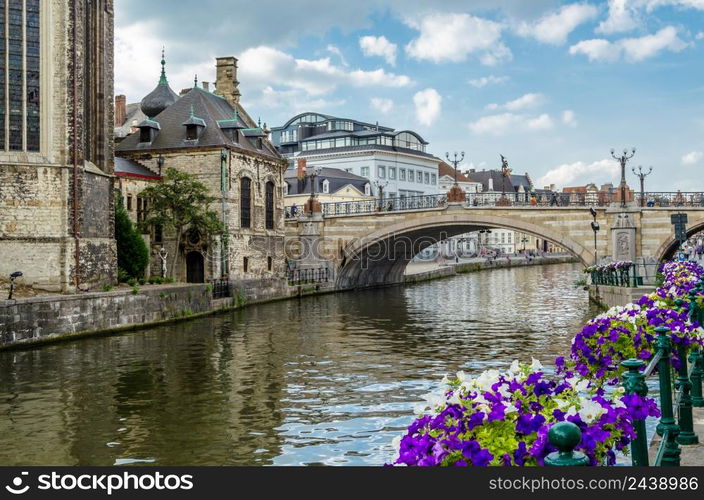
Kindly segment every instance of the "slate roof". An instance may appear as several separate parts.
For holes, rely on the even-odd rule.
[[[322,167],[321,172],[316,178],[316,193],[323,193],[322,187],[324,180],[328,179],[331,195],[343,187],[351,184],[361,192],[364,193],[364,185],[370,181],[366,178],[340,169],[327,167]],[[286,170],[284,176],[284,180],[289,186],[288,194],[291,195],[307,193],[311,193],[312,184],[311,178],[307,176],[300,181],[297,177],[297,172],[295,168]]]
[[[455,173],[455,169],[445,162],[441,160],[438,165],[438,177],[449,176],[454,179]],[[458,171],[457,174],[457,182],[465,182],[469,183],[474,181]]]
[[[131,133],[131,128],[144,121],[147,117],[141,110],[140,103],[132,103],[126,105],[126,118],[123,124],[114,127],[114,131],[115,137],[120,138],[125,137]]]
[[[131,160],[119,157],[115,157],[114,170],[115,175],[119,177],[132,177],[158,180],[162,178],[147,168]]]
[[[152,119],[161,125],[161,130],[152,143],[139,143],[140,136],[139,132],[134,133],[125,138],[116,148],[116,152],[150,151],[168,149],[175,149],[187,147],[219,147],[228,146],[233,148],[264,155],[277,160],[283,159],[276,149],[266,140],[262,140],[262,149],[258,150],[255,142],[242,138],[238,144],[230,139],[219,126],[218,121],[232,120],[234,115],[234,109],[226,100],[199,87],[194,88]],[[191,108],[194,115],[202,119],[205,125],[197,141],[186,141],[186,127],[182,125],[191,115]],[[249,129],[258,129],[254,137],[266,136],[248,116],[242,107],[238,103],[237,107],[239,118]]]

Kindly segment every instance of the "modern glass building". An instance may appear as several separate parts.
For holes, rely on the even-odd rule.
[[[290,168],[294,168],[295,159],[306,158],[308,166],[337,168],[369,179],[373,195],[377,197],[404,197],[438,193],[438,159],[425,151],[428,144],[419,134],[409,130],[396,131],[388,127],[317,113],[307,112],[291,118],[284,126],[271,128],[271,141],[284,156],[290,159]]]

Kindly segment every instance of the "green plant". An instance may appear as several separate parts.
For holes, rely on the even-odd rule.
[[[123,269],[122,268],[118,268],[117,276],[118,280],[119,283],[123,283],[127,281],[130,277],[128,273]]]
[[[145,242],[141,234],[133,225],[125,208],[122,203],[122,197],[118,195],[115,210],[115,235],[117,246],[118,268],[122,270],[127,277],[138,278],[142,277],[149,261],[149,251]]]
[[[150,278],[149,276],[148,283],[151,284],[160,284],[164,283],[164,278],[163,278],[159,276],[151,276]]]
[[[159,295],[160,295],[160,299],[161,297],[162,299],[166,297],[167,295],[166,293],[162,291]]]
[[[103,286],[103,290],[104,292],[108,292],[112,290],[113,290],[114,287],[112,285],[106,284],[104,285]]]
[[[132,293],[133,295],[137,295],[139,293],[140,289],[141,288],[137,285],[134,285],[132,289]]]
[[[127,280],[127,284],[132,287],[136,286],[138,282],[136,278],[135,279],[134,277]]]
[[[207,239],[212,236],[223,232],[224,228],[216,213],[208,208],[215,199],[208,195],[208,188],[196,179],[194,175],[178,171],[173,168],[167,168],[162,182],[153,185],[142,191],[141,195],[151,201],[144,220],[140,224],[141,230],[146,230],[151,226],[160,226],[165,229],[169,228],[174,231],[177,242],[181,242],[183,235],[187,228],[190,233],[199,235],[199,237]],[[174,273],[180,252],[176,252],[172,261],[170,275]]]
[[[139,278],[138,281],[138,282],[140,285],[144,285],[146,282],[147,281],[143,278]]]
[[[212,284],[206,284],[205,289],[208,292],[212,292],[213,288]]]
[[[587,279],[586,278],[582,278],[575,280],[574,283],[573,282],[575,288],[582,288],[586,286],[587,286]]]
[[[659,272],[658,272],[656,276],[655,283],[656,287],[660,287],[662,286],[664,282],[665,276],[663,273]]]

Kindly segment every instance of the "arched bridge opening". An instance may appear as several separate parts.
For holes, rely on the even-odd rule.
[[[342,289],[372,287],[399,283],[403,282],[404,271],[409,262],[419,253],[426,248],[450,237],[483,229],[499,228],[512,230],[532,235],[559,245],[586,265],[592,264],[594,256],[593,251],[552,229],[516,219],[467,213],[461,214],[444,214],[417,220],[409,220],[380,229],[351,243],[344,250],[338,265],[336,283],[337,288]]]

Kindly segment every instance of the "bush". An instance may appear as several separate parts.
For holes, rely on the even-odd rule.
[[[123,269],[122,268],[118,268],[117,276],[118,278],[118,282],[121,283],[127,282],[130,277],[128,273]]]
[[[163,283],[165,283],[169,284],[174,282],[174,278],[169,276],[165,277],[167,278],[163,278]]]
[[[131,278],[127,280],[127,283],[128,285],[133,287],[137,285],[137,283],[138,283],[136,278]]]
[[[141,288],[137,285],[134,285],[132,289],[132,293],[133,295],[137,295],[139,293],[140,289]]]
[[[149,251],[141,235],[135,228],[132,223],[126,210],[122,204],[121,197],[118,197],[115,212],[115,235],[117,246],[118,268],[124,271],[128,277],[137,278],[142,278],[149,261]]]
[[[103,290],[104,292],[108,292],[112,290],[113,290],[114,287],[112,285],[106,284],[103,286]]]
[[[151,276],[150,278],[149,276],[148,283],[151,284],[160,284],[164,283],[164,278],[163,278],[159,276]]]

